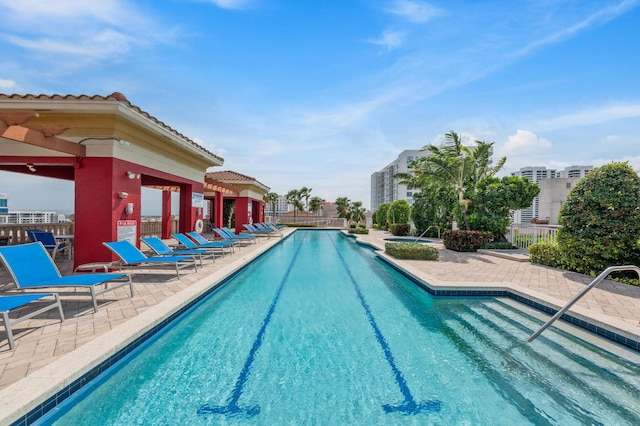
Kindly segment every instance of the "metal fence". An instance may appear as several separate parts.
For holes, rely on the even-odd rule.
[[[74,223],[70,222],[64,223],[50,223],[28,224],[0,224],[0,245],[13,245],[22,244],[30,242],[29,238],[26,230],[37,229],[44,231],[51,232],[55,235],[74,235]],[[141,220],[140,227],[141,237],[160,236],[162,233],[162,222],[159,220]],[[177,232],[178,226],[178,218],[172,220],[171,227],[171,233]]]
[[[506,236],[510,243],[519,248],[527,249],[531,245],[538,242],[557,242],[557,232],[560,226],[556,225],[526,224],[515,224],[510,226],[509,235]]]

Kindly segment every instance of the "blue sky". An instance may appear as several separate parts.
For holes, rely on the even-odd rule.
[[[192,0],[0,0],[0,93],[97,94],[124,93],[130,101],[225,159],[224,169],[253,176],[279,194],[307,185],[313,194],[331,201],[342,195],[370,206],[370,176],[393,160],[403,149],[417,149],[438,141],[451,129],[472,140],[495,142],[495,156],[508,156],[504,173],[531,166],[601,165],[613,161],[627,161],[640,171],[640,0],[532,0],[528,1],[486,0]],[[0,172],[0,192],[8,193],[10,209],[72,210],[73,183]],[[149,215],[157,206],[142,198]]]

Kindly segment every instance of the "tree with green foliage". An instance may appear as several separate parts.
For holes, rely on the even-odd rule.
[[[350,203],[349,208],[349,212],[350,220],[358,224],[365,220],[365,216],[366,208],[362,206],[362,201],[358,201]]]
[[[387,213],[387,221],[389,225],[396,224],[404,224],[408,223],[411,216],[411,207],[407,201],[408,200],[400,199],[391,203]]]
[[[322,210],[325,200],[320,197],[314,196],[309,201],[309,211],[317,215],[320,210]]]
[[[468,222],[472,230],[491,232],[495,241],[506,241],[504,236],[510,221],[512,211],[529,207],[539,192],[538,186],[527,179],[514,176],[500,178],[491,177],[483,179],[478,182],[475,193],[470,193],[465,196],[471,201],[467,214]]]
[[[347,219],[347,223],[350,219],[350,209],[349,211],[350,200],[346,197],[338,197],[335,202],[336,202],[336,208],[337,214],[339,218]]]
[[[416,228],[416,235],[425,235],[439,238],[442,230],[450,229],[453,218],[452,214],[454,207],[457,203],[456,194],[448,188],[443,186],[434,184],[429,187],[429,189],[414,193],[411,211],[411,218]]]
[[[421,157],[412,163],[413,174],[400,174],[396,176],[402,179],[401,183],[407,184],[419,189],[424,192],[435,183],[452,189],[457,196],[459,207],[453,212],[457,214],[467,230],[471,229],[466,216],[471,199],[465,198],[465,194],[475,194],[478,182],[487,177],[491,177],[503,167],[506,161],[506,157],[501,158],[493,167],[490,161],[493,143],[476,140],[474,147],[463,146],[461,138],[456,132],[452,131],[444,135],[444,141],[440,146],[428,145],[422,149],[428,152],[426,157]]]
[[[276,209],[279,196],[277,193],[273,192],[268,192],[265,196],[265,198],[266,202],[270,205],[274,218],[276,215]]]
[[[382,229],[388,229],[387,215],[389,208],[391,204],[389,203],[382,203],[378,208],[376,211],[375,216],[375,221],[378,226]]]
[[[574,188],[560,209],[559,222],[562,227],[558,233],[558,242],[563,258],[563,265],[569,269],[594,276],[600,273],[609,266],[631,264],[638,264],[640,257],[639,237],[640,233],[640,177],[627,163],[616,162],[591,170]]]
[[[295,189],[291,189],[285,196],[289,204],[293,205],[294,213],[294,223],[296,223],[296,215],[297,211],[301,211],[305,207],[302,203],[302,196],[299,190]]]
[[[303,186],[299,191],[301,199],[305,199],[305,209],[309,211],[309,200],[311,196],[311,193],[312,189],[305,186]]]

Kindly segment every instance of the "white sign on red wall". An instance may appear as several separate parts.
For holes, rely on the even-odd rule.
[[[117,241],[121,241],[125,240],[130,242],[132,245],[136,246],[137,240],[137,220],[118,220],[117,223]]]

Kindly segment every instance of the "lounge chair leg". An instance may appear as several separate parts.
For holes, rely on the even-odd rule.
[[[94,313],[97,313],[98,311],[97,299],[96,296],[94,287],[90,287],[90,290],[94,308]]]
[[[14,350],[15,346],[12,329],[9,320],[8,312],[3,312],[2,315],[5,327],[10,348]]]
[[[56,300],[56,301],[60,315],[61,321],[62,323],[65,319],[59,296],[59,294],[57,293],[53,293]]]

